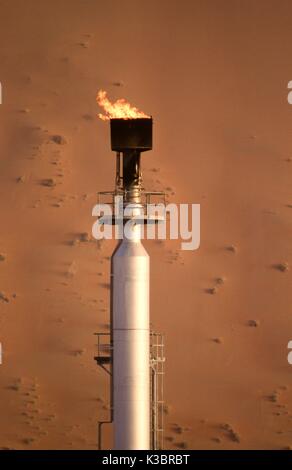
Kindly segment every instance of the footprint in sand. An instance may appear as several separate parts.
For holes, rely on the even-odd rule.
[[[238,250],[236,246],[234,245],[230,245],[225,247],[226,251],[228,251],[235,254],[235,252],[236,254]]]
[[[52,135],[50,138],[50,140],[58,145],[63,145],[67,144],[67,140],[61,135]]]
[[[289,266],[287,262],[281,262],[283,263],[278,263],[271,266],[276,270],[282,272],[287,272],[289,270]]]
[[[221,337],[216,337],[211,339],[213,340],[212,341],[218,344],[223,344],[223,338]]]
[[[224,432],[226,436],[229,439],[234,442],[239,443],[240,441],[240,437],[238,433],[236,432],[235,431],[231,425],[227,423],[221,425],[221,428]]]
[[[252,319],[250,320],[248,320],[247,325],[247,326],[252,327],[259,327],[260,323],[258,320]]]
[[[210,288],[206,288],[205,291],[207,294],[213,295],[217,294],[218,290],[218,288],[216,287],[212,287]]]
[[[226,280],[226,278],[222,276],[215,278],[214,283],[215,281],[215,286],[205,289],[205,292],[208,294],[214,295],[218,293],[220,287],[221,288],[223,286]]]
[[[187,442],[185,441],[181,441],[183,442],[177,442],[173,444],[176,448],[181,449],[187,449],[188,447]]]
[[[5,293],[4,292],[0,292],[0,302],[7,303],[9,303],[9,299]]]
[[[55,179],[51,178],[45,178],[47,179],[42,179],[40,182],[41,185],[43,186],[52,188],[56,186],[57,183],[56,183]]]
[[[26,437],[22,439],[21,442],[26,445],[29,445],[33,443],[34,441],[35,443],[35,438],[31,437]]]

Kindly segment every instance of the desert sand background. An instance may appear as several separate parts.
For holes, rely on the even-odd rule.
[[[155,330],[165,333],[166,349],[165,405],[165,447],[169,449],[292,449],[292,368],[287,361],[287,345],[292,336],[291,242],[292,214],[292,108],[287,101],[287,84],[292,78],[292,2],[274,1],[108,0],[0,0],[0,79],[3,89],[3,103],[0,107],[1,160],[0,164],[0,339],[3,349],[3,363],[0,367],[0,447],[18,449],[95,449],[97,444],[97,421],[108,416],[108,377],[94,364],[95,344],[94,332],[107,331],[109,320],[109,258],[115,243],[91,241],[92,211],[97,191],[114,188],[114,155],[110,150],[109,125],[97,119],[96,92],[105,88],[112,100],[123,97],[154,117],[154,150],[143,155],[144,182],[148,189],[166,189],[170,202],[201,203],[201,246],[197,252],[180,251],[179,242],[146,242],[151,258],[151,319]],[[105,434],[104,448],[111,448],[110,431]]]

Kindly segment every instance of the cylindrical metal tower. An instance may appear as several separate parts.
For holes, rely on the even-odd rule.
[[[112,256],[112,310],[113,332],[113,396],[114,446],[116,450],[124,449],[133,450],[150,449],[150,411],[149,328],[149,257],[140,240],[139,227],[135,226],[133,230],[133,239],[123,239]]]
[[[131,205],[127,218],[123,222],[128,225],[129,230],[113,254],[111,262],[111,299],[113,358],[113,404],[114,446],[115,450],[145,450],[150,449],[150,375],[149,360],[150,356],[149,343],[150,338],[149,325],[149,257],[141,242],[141,231],[143,220],[143,205],[141,204],[142,180],[140,165],[140,152],[152,149],[152,118],[131,120],[117,119],[111,120],[111,137],[112,149],[118,152],[116,181],[118,185],[117,190],[122,192],[124,207]],[[121,165],[121,154],[122,152],[122,169]],[[137,215],[140,219],[137,223]]]
[[[142,450],[157,449],[158,442],[162,442],[163,428],[157,416],[163,402],[159,400],[156,388],[158,378],[156,376],[158,364],[164,360],[160,344],[153,348],[150,341],[149,302],[149,257],[141,241],[142,229],[145,223],[155,223],[159,221],[159,217],[148,215],[143,197],[162,193],[145,192],[142,186],[141,153],[152,148],[152,118],[123,119],[115,118],[110,121],[111,135],[111,148],[117,153],[116,166],[115,190],[109,193],[122,200],[123,213],[110,217],[108,223],[123,226],[123,237],[117,246],[111,258],[111,312],[110,357],[98,354],[96,358],[98,364],[110,373],[111,381],[111,412],[109,421],[99,421],[99,448],[101,448],[101,426],[106,423],[113,423],[114,431],[114,450]]]

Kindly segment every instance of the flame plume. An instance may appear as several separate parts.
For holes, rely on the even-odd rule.
[[[97,95],[96,100],[99,106],[104,109],[104,114],[100,113],[98,115],[99,118],[105,121],[114,118],[132,119],[143,118],[151,118],[143,112],[132,106],[124,99],[119,99],[113,103],[109,100],[107,96],[107,92],[103,90],[99,90]]]

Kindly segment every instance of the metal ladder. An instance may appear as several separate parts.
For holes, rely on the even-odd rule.
[[[151,417],[151,450],[162,450],[164,442],[164,414],[165,410],[164,405],[164,365],[165,361],[164,350],[164,337],[161,333],[150,332],[150,381],[151,411],[150,415]]]
[[[164,375],[164,365],[165,361],[164,352],[164,336],[159,333],[150,332],[150,356],[149,360],[150,370],[150,410],[151,450],[159,450],[163,449],[164,433],[164,387],[163,383]],[[102,425],[113,423],[113,395],[112,372],[113,361],[112,360],[113,347],[111,339],[111,333],[94,333],[97,337],[97,353],[94,358],[98,366],[108,373],[110,377],[110,415],[109,420],[98,421],[98,449],[102,450]]]

